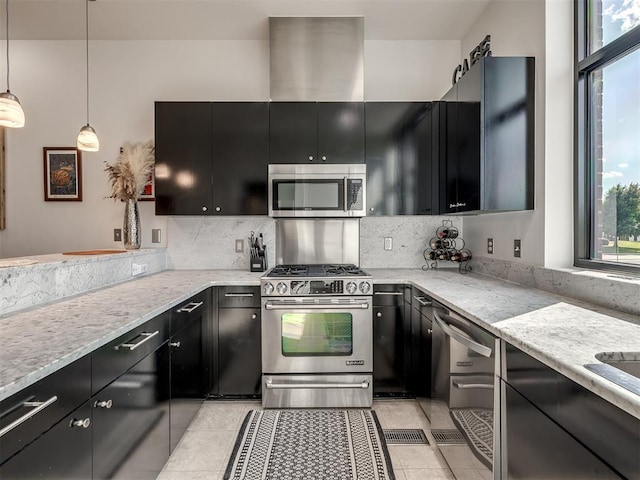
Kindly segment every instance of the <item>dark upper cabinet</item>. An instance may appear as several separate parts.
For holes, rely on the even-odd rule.
[[[439,169],[442,162],[439,139],[446,132],[442,123],[445,119],[443,102],[367,102],[365,107],[367,183],[367,215],[408,215],[437,214],[439,210]]]
[[[441,213],[514,211],[533,209],[534,169],[534,59],[530,57],[484,57],[467,72],[442,99],[446,104],[446,163],[443,168],[442,183],[445,189]]]
[[[211,102],[155,102],[155,138],[156,160],[155,173],[156,215],[199,215],[211,213],[213,201],[212,194],[212,144],[211,137],[212,125]]]
[[[272,102],[270,106],[269,123],[270,132],[269,137],[269,163],[297,164],[302,163],[364,163],[364,103],[358,102]]]
[[[269,107],[267,102],[217,102],[212,104],[212,159],[213,213],[228,215],[266,215],[268,210],[267,199],[267,180],[269,145]]]
[[[155,102],[156,170],[156,215],[258,215],[267,213],[267,169],[269,149],[269,104],[264,102]]]

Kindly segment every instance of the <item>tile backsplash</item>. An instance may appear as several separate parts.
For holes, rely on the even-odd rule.
[[[249,269],[249,255],[247,247],[247,238],[251,232],[262,232],[267,246],[268,268],[274,267],[275,249],[275,220],[266,216],[245,216],[241,217],[167,217],[167,260],[169,269]],[[461,222],[456,217],[416,216],[389,216],[387,217],[365,217],[360,220],[360,265],[364,268],[418,268],[425,264],[423,254],[429,240],[444,220],[453,220],[453,224],[458,227],[462,236]],[[236,239],[243,239],[245,243],[245,252],[235,253],[235,243]],[[392,237],[392,250],[384,250],[384,237]]]

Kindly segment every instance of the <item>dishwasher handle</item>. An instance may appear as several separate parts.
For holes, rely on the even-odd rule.
[[[443,331],[447,335],[460,343],[469,349],[485,357],[490,357],[492,353],[492,349],[486,346],[472,340],[455,331],[451,326],[440,317],[438,313],[434,309],[434,319],[436,323]]]

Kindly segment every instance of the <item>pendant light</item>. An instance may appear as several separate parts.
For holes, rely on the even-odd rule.
[[[0,94],[0,126],[10,127],[11,128],[20,128],[24,126],[25,122],[25,116],[23,110],[17,97],[10,92],[9,83],[9,0],[5,0],[6,12],[6,52],[7,74],[7,91]]]
[[[86,90],[87,124],[80,129],[77,140],[77,147],[79,150],[86,151],[95,152],[99,150],[99,141],[96,133],[93,127],[90,126],[89,121],[89,39],[89,25],[88,4],[89,0],[85,0],[86,34]]]

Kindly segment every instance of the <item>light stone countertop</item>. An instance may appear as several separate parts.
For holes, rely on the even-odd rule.
[[[374,283],[410,283],[429,294],[436,300],[475,322],[634,416],[640,419],[640,397],[589,371],[582,366],[587,363],[598,363],[594,355],[600,352],[623,351],[640,352],[640,317],[618,312],[520,285],[472,273],[462,275],[455,270],[423,271],[419,269],[366,269],[374,278]],[[169,270],[0,318],[0,401],[28,386],[210,286],[223,285],[258,285],[261,274],[238,270]]]

